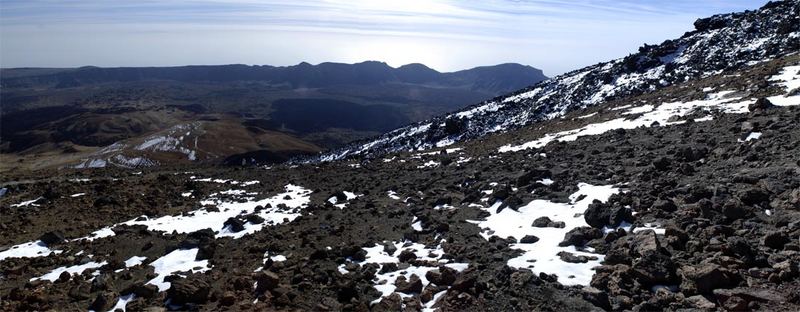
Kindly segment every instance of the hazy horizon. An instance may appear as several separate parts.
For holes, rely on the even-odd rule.
[[[585,66],[625,56],[643,44],[653,44],[677,37],[692,29],[692,22],[700,17],[758,8],[767,1],[746,0],[697,2],[685,0],[660,3],[633,1],[574,1],[552,0],[522,1],[371,1],[315,0],[301,3],[283,0],[255,1],[112,1],[88,0],[57,4],[46,0],[0,0],[0,68],[32,67],[69,68],[88,66],[111,67],[132,67],[241,64],[254,65],[290,66],[303,62],[314,64],[327,62],[356,63],[370,60],[384,62],[393,67],[418,62],[443,73],[505,63],[517,63],[542,69],[546,75],[552,76]]]

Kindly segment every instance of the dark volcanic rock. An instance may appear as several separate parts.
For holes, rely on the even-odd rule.
[[[53,245],[61,243],[65,241],[66,240],[63,233],[59,231],[52,231],[44,234],[39,238],[45,245]]]
[[[591,227],[596,228],[602,228],[607,225],[610,215],[610,205],[597,201],[590,204],[584,213],[584,219]]]
[[[450,268],[446,266],[441,266],[437,269],[428,271],[426,274],[426,279],[435,284],[441,286],[448,286],[452,284],[456,279],[458,272],[454,269]]]
[[[681,267],[680,272],[682,279],[681,288],[684,293],[691,294],[710,294],[714,289],[729,288],[735,287],[741,278],[734,272],[711,263],[705,263],[698,266],[687,266]]]
[[[231,232],[239,232],[244,230],[244,222],[236,218],[232,217],[231,217],[224,222],[223,226],[229,228]]]
[[[256,290],[258,292],[263,292],[267,290],[271,290],[277,287],[280,281],[280,277],[276,273],[269,271],[264,270],[257,273],[255,273],[255,279],[257,283]]]
[[[407,262],[411,260],[417,259],[417,257],[415,253],[412,251],[407,249],[405,250],[404,250],[399,254],[398,259],[401,262]]]
[[[542,168],[536,169],[528,170],[518,176],[516,180],[516,184],[519,188],[527,185],[534,181],[552,177],[550,176],[553,174],[547,169]]]
[[[89,307],[90,310],[99,311],[106,311],[110,309],[114,305],[115,301],[114,302],[115,294],[108,292],[105,292],[98,294]]]
[[[202,303],[207,302],[210,291],[210,287],[207,282],[199,278],[187,278],[189,279],[180,278],[171,282],[171,285],[167,292],[172,304],[182,305],[188,303]]]
[[[774,107],[774,106],[768,99],[764,98],[759,98],[753,103],[748,105],[748,110],[752,112],[754,111],[768,109]]]
[[[521,240],[520,238],[520,243],[525,244],[531,244],[535,243],[539,241],[539,238],[533,235],[525,235]]]
[[[408,280],[403,276],[401,276],[395,281],[396,291],[407,294],[413,294],[422,292],[423,285],[420,279],[416,274],[412,274]]]
[[[559,243],[559,246],[583,246],[590,240],[603,237],[603,233],[600,229],[588,227],[579,227],[571,230],[565,234],[563,241]]]
[[[572,253],[564,251],[562,251],[557,254],[560,258],[562,261],[570,263],[585,263],[589,261],[590,260],[595,260],[598,258],[596,257],[589,257],[582,255],[576,255]]]
[[[778,231],[773,231],[775,232],[771,232],[764,236],[763,240],[763,244],[768,247],[779,250],[783,249],[784,245],[789,242],[789,238],[783,233]]]

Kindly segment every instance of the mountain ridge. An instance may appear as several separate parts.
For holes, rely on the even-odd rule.
[[[493,92],[508,90],[518,86],[520,81],[534,81],[548,79],[541,70],[531,66],[514,63],[505,63],[488,66],[482,66],[450,72],[440,72],[419,63],[407,64],[396,68],[379,61],[366,61],[352,64],[333,62],[325,62],[315,65],[305,62],[288,66],[231,64],[223,65],[195,65],[160,67],[105,67],[89,66],[67,69],[35,68],[14,68],[2,69],[4,77],[0,81],[0,85],[7,87],[20,87],[47,84],[69,87],[104,82],[124,82],[154,80],[171,80],[185,82],[201,82],[262,81],[278,84],[287,84],[295,88],[312,88],[351,84],[418,83],[432,83],[447,86],[469,85],[484,76],[486,71],[493,71],[508,77],[516,77],[513,86],[500,86],[478,81],[472,89]],[[27,76],[26,71],[32,73]]]

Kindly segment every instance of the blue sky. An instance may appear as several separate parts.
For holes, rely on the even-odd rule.
[[[329,61],[353,63],[368,60],[385,61],[394,67],[418,61],[443,72],[506,62],[522,63],[543,69],[545,74],[552,75],[626,55],[644,43],[656,43],[679,36],[692,28],[692,22],[699,17],[757,8],[767,2],[751,0],[683,0],[661,1],[597,0],[505,0],[456,1],[406,0],[401,1],[365,0],[203,0],[199,1],[179,0],[0,0],[0,67],[71,67],[87,65],[104,66],[163,66],[197,64],[255,64],[290,65],[305,61],[312,63]]]

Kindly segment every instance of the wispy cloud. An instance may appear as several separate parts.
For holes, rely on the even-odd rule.
[[[691,20],[701,16],[758,7],[765,2],[752,0],[712,1],[677,0],[671,1],[547,0],[513,1],[509,0],[458,1],[454,0],[321,0],[299,1],[273,0],[201,0],[197,1],[109,0],[58,1],[53,0],[1,0],[0,5],[0,32],[2,39],[2,66],[40,65],[53,66],[58,59],[66,65],[89,64],[98,60],[114,60],[113,55],[98,55],[99,51],[114,53],[113,45],[121,45],[130,50],[129,41],[147,45],[151,51],[135,58],[125,51],[115,52],[126,57],[116,65],[162,64],[175,61],[177,54],[189,62],[287,63],[312,60],[354,61],[369,59],[403,62],[410,57],[419,57],[442,69],[454,69],[492,62],[492,50],[497,62],[512,61],[523,62],[557,72],[619,54],[642,43],[662,40],[691,29]],[[194,54],[174,50],[169,40],[178,40],[198,49]],[[268,53],[256,58],[239,51],[248,47],[268,49],[280,54]],[[46,57],[46,52],[22,53],[26,50],[46,48],[50,41],[50,50],[63,55]],[[230,50],[211,58],[209,51],[222,51],[215,43],[225,43]],[[424,51],[407,51],[407,58],[396,49],[413,46]],[[64,45],[70,39],[85,47],[85,51]],[[351,46],[351,50],[330,46],[333,39],[336,44]],[[252,40],[277,41],[282,44],[262,42],[256,44]],[[283,45],[302,46],[303,50],[291,49]],[[460,53],[444,57],[432,53]],[[321,42],[316,47],[311,40]]]

